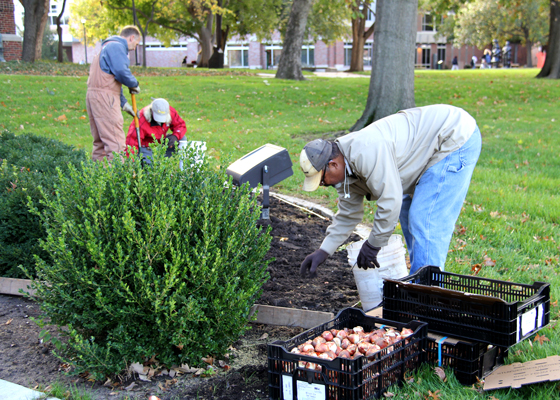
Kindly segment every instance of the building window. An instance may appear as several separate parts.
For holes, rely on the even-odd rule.
[[[421,63],[424,68],[431,68],[431,63],[430,59],[431,55],[431,50],[428,46],[427,48],[422,48]]]
[[[265,68],[268,69],[272,69],[278,66],[278,65],[282,51],[282,46],[276,45],[270,45],[265,47],[266,57],[266,64]]]
[[[368,21],[375,21],[375,14],[371,7],[373,6],[371,5],[370,5],[367,10],[367,14],[366,19]]]
[[[58,14],[51,14],[53,15],[49,15],[48,20],[50,25],[55,25],[57,24],[57,20]],[[67,15],[63,15],[61,19],[61,25],[68,25],[69,21],[69,17]]]
[[[437,60],[439,64],[439,60],[440,62],[441,60],[444,65],[446,58],[446,50],[445,46],[438,46],[437,51]]]
[[[363,61],[363,65],[366,66],[372,66],[372,42],[366,42],[364,45]]]
[[[164,50],[173,50],[177,48],[187,48],[187,43],[171,43],[169,47],[165,47],[162,43],[158,42],[147,42],[145,46],[147,50],[151,49]],[[142,42],[139,44],[142,45]]]
[[[231,67],[249,67],[249,53],[247,45],[233,45],[235,46],[226,45],[226,49],[225,62],[227,64]]]
[[[422,20],[422,31],[435,31],[435,20],[433,15],[429,14],[424,14]]]
[[[437,31],[438,26],[443,24],[443,16],[438,16],[428,13],[423,15],[422,20],[422,25],[421,30],[424,31],[428,31],[433,32]]]
[[[372,66],[372,48],[373,42],[367,42],[364,44],[363,59],[363,66]],[[344,65],[349,67],[351,63],[352,51],[352,43],[344,43]]]
[[[302,49],[301,62],[303,67],[310,67],[315,65],[314,58],[314,46],[303,46]]]

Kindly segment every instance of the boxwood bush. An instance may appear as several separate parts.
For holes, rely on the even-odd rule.
[[[45,231],[42,227],[38,216],[30,214],[27,207],[27,198],[40,199],[39,187],[44,187],[44,193],[48,196],[52,195],[55,182],[57,178],[56,168],[60,167],[63,172],[67,170],[67,164],[77,166],[86,159],[85,152],[56,140],[30,134],[15,135],[5,130],[0,136],[0,276],[15,278],[26,278],[19,266],[23,266],[34,276],[34,262],[33,255],[37,254],[44,258],[49,256],[39,246],[39,240],[46,237]]]
[[[266,255],[270,246],[271,236],[257,225],[260,210],[248,187],[234,188],[224,171],[210,166],[206,160],[196,166],[180,170],[178,157],[165,158],[163,147],[155,147],[152,166],[143,167],[136,160],[129,158],[111,164],[87,162],[82,169],[71,167],[66,175],[60,172],[55,197],[44,196],[44,211],[34,208],[45,224],[48,235],[42,246],[52,261],[38,260],[37,267],[38,278],[33,284],[46,317],[59,326],[67,326],[68,344],[61,358],[75,367],[74,372],[90,371],[98,379],[120,373],[132,362],[143,362],[153,357],[167,366],[183,364],[197,365],[208,355],[221,356],[245,330],[251,307],[261,294],[262,286],[268,277]],[[184,162],[186,166],[194,164],[196,155],[189,151]]]

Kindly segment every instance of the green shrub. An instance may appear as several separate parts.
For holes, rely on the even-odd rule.
[[[42,227],[38,217],[29,213],[27,206],[27,197],[34,199],[39,199],[41,194],[38,188],[43,187],[47,195],[51,195],[57,178],[56,167],[60,167],[62,171],[67,171],[67,164],[78,165],[87,158],[85,153],[59,141],[29,134],[17,135],[6,131],[0,134],[0,276],[16,278],[25,278],[25,273],[17,266],[22,265],[33,275],[35,262],[32,255],[36,254],[43,258],[48,257],[47,253],[40,248],[38,240],[46,237],[45,231]]]
[[[68,326],[69,342],[62,359],[74,366],[76,374],[86,370],[98,378],[122,372],[130,362],[142,362],[153,356],[166,365],[199,364],[203,356],[224,354],[228,348],[245,330],[251,307],[260,295],[268,275],[264,259],[272,238],[256,224],[261,212],[248,187],[234,188],[223,169],[217,170],[204,161],[197,169],[180,170],[178,157],[164,158],[165,148],[155,147],[152,167],[143,168],[134,160],[113,161],[112,165],[89,162],[80,170],[70,167],[68,174],[59,174],[56,197],[46,197],[41,215],[49,235],[42,245],[54,262],[39,260],[37,265],[38,279],[34,283],[44,314],[59,326]],[[193,164],[194,154],[188,152],[185,165]]]

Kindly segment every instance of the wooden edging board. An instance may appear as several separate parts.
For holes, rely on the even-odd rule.
[[[257,304],[252,307],[252,313],[258,310],[256,322],[266,324],[275,325],[300,327],[308,329],[329,321],[334,318],[334,314],[332,313],[281,307],[262,305]],[[0,294],[23,296],[19,290],[21,289],[33,295],[35,291],[26,287],[31,285],[31,280],[25,279],[6,278],[0,277]]]
[[[22,296],[24,295],[18,291],[21,289],[32,295],[36,292],[35,291],[26,287],[31,285],[31,280],[27,279],[22,279],[8,278],[0,277],[0,294],[13,295]]]

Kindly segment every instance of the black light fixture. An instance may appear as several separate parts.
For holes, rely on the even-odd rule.
[[[293,175],[292,164],[288,151],[284,148],[271,144],[266,144],[247,154],[230,165],[226,171],[228,175],[232,176],[234,185],[240,186],[248,182],[251,188],[255,188],[262,183],[263,193],[262,208],[261,219],[269,219],[269,188],[287,178]]]

